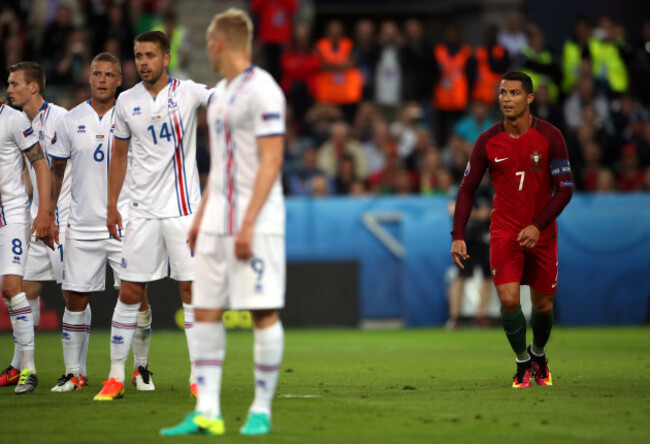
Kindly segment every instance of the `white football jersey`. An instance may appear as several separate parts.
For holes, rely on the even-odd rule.
[[[252,196],[255,179],[259,168],[259,156],[257,139],[261,137],[285,134],[285,98],[280,88],[268,72],[256,66],[251,66],[228,84],[225,79],[216,85],[213,99],[208,107],[208,124],[210,133],[211,163],[209,182],[209,195],[201,225],[201,231],[220,234],[234,235],[238,232]],[[281,182],[279,174],[256,220],[254,230],[255,234],[272,234],[285,235],[285,208]]]
[[[198,206],[200,199],[200,190],[198,172],[196,161],[196,131],[197,123],[196,108],[208,106],[213,91],[207,87],[189,80],[182,81],[170,78],[169,84],[163,88],[155,98],[146,90],[142,82],[121,94],[118,98],[114,115],[115,137],[121,139],[130,139],[129,149],[132,155],[130,215],[142,218],[164,218],[184,216],[192,214]]]
[[[45,102],[40,109],[38,113],[31,123],[34,130],[38,136],[41,146],[49,166],[49,157],[50,147],[58,142],[57,129],[62,117],[68,113],[66,109],[57,105]],[[66,175],[63,181],[62,186],[55,213],[57,226],[60,228],[66,226],[70,203],[70,180],[69,175]],[[36,217],[38,212],[39,196],[36,184],[36,177],[34,168],[30,164],[28,169],[33,188],[33,194],[30,215],[33,221]]]
[[[116,108],[112,108],[100,118],[88,100],[74,108],[62,118],[58,130],[58,142],[52,145],[49,154],[52,158],[69,159],[66,174],[71,179],[71,203],[67,230],[71,238],[81,240],[96,240],[110,238],[106,224],[108,189],[108,174],[112,148],[114,143],[112,131],[112,116]],[[119,198],[118,207],[125,225],[128,215],[129,188],[127,179]]]
[[[29,121],[21,112],[17,111],[6,105],[0,105],[0,226],[15,223],[30,224],[29,211],[29,201],[23,180],[24,158],[22,152],[28,150],[38,143],[38,139]]]

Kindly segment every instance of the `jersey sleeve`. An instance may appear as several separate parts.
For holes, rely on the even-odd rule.
[[[254,132],[256,137],[263,137],[277,135],[284,135],[285,131],[285,99],[281,90],[276,84],[270,85],[266,85],[262,84],[253,100],[254,102],[252,107],[253,111]]]
[[[58,134],[59,128],[63,121],[64,116],[68,113],[63,109],[57,109],[57,111],[50,117],[51,121],[47,128],[48,131],[44,134],[46,140],[47,146],[47,153],[49,154],[52,149],[58,142]]]
[[[129,126],[125,118],[126,114],[123,104],[124,101],[119,99],[122,97],[118,97],[115,106],[115,111],[112,117],[112,123],[115,127],[114,136],[118,139],[126,140],[131,138],[131,131]]]
[[[10,127],[12,137],[17,147],[22,151],[26,151],[28,150],[38,143],[38,138],[34,131],[32,126],[27,117],[20,113],[14,113],[12,119],[13,123]]]
[[[57,137],[56,138],[56,142],[52,144],[48,153],[49,156],[57,159],[61,159],[68,160],[71,156],[71,141],[69,133],[67,129],[67,118],[63,116],[60,120],[56,130]]]
[[[559,216],[564,208],[572,198],[573,188],[572,174],[565,141],[561,133],[557,128],[553,127],[548,136],[549,144],[549,164],[550,172],[555,189],[555,194],[542,211],[535,219],[533,223],[541,232]]]
[[[200,107],[207,107],[214,93],[214,89],[206,85],[198,83],[191,81],[183,81],[188,83],[188,87],[195,102],[197,108]]]
[[[483,176],[488,166],[486,148],[486,144],[489,138],[484,132],[476,141],[464,174],[464,177],[458,190],[453,221],[453,227],[451,234],[453,240],[464,240],[465,234],[465,227],[472,211],[475,196]]]

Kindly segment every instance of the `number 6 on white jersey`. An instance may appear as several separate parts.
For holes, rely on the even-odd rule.
[[[524,179],[525,175],[525,171],[520,171],[515,173],[516,176],[521,176],[520,179],[519,187],[518,191],[521,191],[523,187]]]

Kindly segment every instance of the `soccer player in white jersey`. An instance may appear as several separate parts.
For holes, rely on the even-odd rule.
[[[284,306],[285,286],[285,208],[279,174],[283,161],[285,99],[279,87],[269,73],[251,64],[252,23],[247,14],[238,9],[231,9],[213,18],[206,35],[207,50],[213,68],[224,77],[215,87],[214,97],[208,108],[211,151],[211,166],[209,182],[189,236],[190,247],[196,252],[196,277],[193,288],[195,312],[195,335],[192,343],[199,388],[196,408],[179,425],[160,431],[164,435],[207,434],[218,435],[226,432],[220,409],[220,390],[225,348],[225,331],[222,319],[224,309],[250,310],[253,318],[255,396],[246,422],[239,432],[244,435],[267,434],[271,427],[271,406],[283,353],[284,335],[278,312]]]
[[[35,233],[35,240],[41,239],[53,250],[53,229],[50,222],[49,199],[44,199],[40,206],[30,233],[29,202],[23,180],[23,172],[24,166],[23,153],[36,172],[36,185],[41,196],[50,196],[50,179],[46,161],[36,135],[29,121],[25,115],[9,107],[4,98],[0,98],[0,271],[2,294],[8,309],[15,339],[20,353],[20,376],[14,393],[20,394],[32,392],[38,384],[34,362],[34,327],[32,311],[22,288],[31,233]]]
[[[9,67],[8,94],[12,104],[20,108],[30,121],[38,137],[47,162],[50,145],[56,144],[57,139],[56,127],[67,110],[44,100],[42,95],[45,87],[45,74],[41,66],[35,62],[20,62]],[[68,212],[70,195],[69,190],[70,184],[68,179],[64,184],[58,205],[53,206],[55,221],[60,233],[55,250],[51,250],[41,241],[36,241],[32,235],[28,251],[25,275],[23,281],[23,290],[31,307],[35,328],[37,328],[40,320],[40,295],[44,281],[55,281],[61,285],[63,265],[63,241]],[[20,355],[15,345],[12,362],[0,375],[0,386],[17,384],[20,365]],[[38,212],[39,197],[38,190],[34,187],[31,209],[31,219],[34,220]],[[35,169],[29,165],[28,170],[32,184],[35,184]]]
[[[83,346],[89,337],[90,324],[84,316],[92,292],[105,290],[106,261],[111,265],[118,284],[122,249],[121,243],[110,237],[105,223],[106,213],[109,165],[113,140],[111,117],[114,111],[115,93],[122,80],[120,59],[109,53],[100,53],[91,62],[89,81],[91,93],[91,99],[73,108],[62,120],[58,130],[58,142],[50,149],[52,181],[52,202],[58,198],[63,183],[71,181],[72,198],[64,259],[64,273],[63,288],[66,298],[66,307],[64,312],[62,342],[66,371],[51,390],[55,392],[66,392],[81,389]],[[144,377],[146,384],[138,389],[153,390],[153,383],[149,380],[146,359],[148,350],[151,313],[139,313],[139,321],[144,317],[144,322],[138,322],[134,344],[135,363],[141,367],[139,374],[140,378]],[[121,192],[118,205],[123,215],[128,213],[128,187]],[[143,353],[135,346],[145,340]]]
[[[117,239],[121,238],[118,230],[123,228],[123,219],[117,207],[117,198],[122,187],[127,167],[127,154],[129,150],[133,160],[129,165],[131,184],[131,195],[129,219],[124,236],[120,276],[122,283],[119,299],[114,312],[111,333],[111,370],[103,388],[94,399],[100,401],[114,399],[123,395],[125,361],[132,341],[136,315],[144,296],[146,283],[166,277],[169,265],[172,279],[178,280],[185,313],[185,329],[189,346],[193,332],[193,315],[191,285],[194,278],[193,258],[187,242],[187,235],[200,201],[200,192],[196,159],[196,142],[197,108],[207,106],[213,92],[208,88],[188,80],[179,81],[170,77],[167,72],[170,59],[170,42],[163,32],[151,31],[136,36],[134,50],[136,67],[143,82],[120,94],[115,106],[114,125],[115,144],[109,172],[107,218],[109,233]],[[195,394],[196,384],[193,365],[190,377],[190,390]],[[194,362],[190,348],[190,361]]]

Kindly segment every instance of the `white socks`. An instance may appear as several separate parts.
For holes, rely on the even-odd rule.
[[[118,381],[124,383],[125,379],[125,363],[127,359],[137,324],[138,311],[141,304],[126,304],[118,299],[114,312],[111,325],[111,344],[110,348],[111,362],[111,369],[109,375],[109,379],[114,378]]]
[[[184,328],[186,336],[188,347],[189,355],[191,366],[191,371],[189,381],[190,385],[196,382],[196,370],[194,365],[195,357],[192,349],[192,345],[193,335],[195,335],[194,324],[194,310],[192,305],[190,304],[183,303],[184,315]]]
[[[284,344],[284,333],[282,323],[278,322],[269,327],[262,329],[253,329],[254,335],[254,358],[255,368],[254,372],[255,382],[255,398],[249,410],[250,412],[271,414],[271,406],[277,383],[280,365],[282,360]]]
[[[193,362],[196,373],[198,385],[198,393],[196,411],[206,418],[213,419],[220,415],[220,394],[222,374],[222,365],[225,355],[226,342],[225,333],[225,328],[222,322],[194,322],[191,351],[196,358]]]
[[[86,333],[84,341],[80,351],[79,360],[79,373],[84,376],[88,375],[86,366],[87,360],[91,322],[92,317],[90,304],[89,303],[84,311],[84,321],[85,333]]]
[[[151,336],[152,314],[150,306],[146,311],[139,311],[137,317],[137,324],[135,333],[133,338],[132,347],[134,356],[133,367],[135,371],[139,366],[146,367],[150,348]]]
[[[20,353],[20,370],[29,369],[35,369],[34,360],[34,326],[32,312],[25,293],[23,291],[10,299],[8,307],[16,345]]]
[[[40,321],[40,297],[35,298],[37,299],[32,300],[28,300],[29,305],[32,310],[32,314],[34,326],[35,331],[36,330]],[[14,354],[11,363],[12,368],[20,369],[21,364],[20,359],[20,352],[14,337]],[[9,309],[9,299],[4,298],[6,304]]]
[[[86,328],[86,312],[72,312],[65,308],[63,319],[63,323],[62,342],[64,359],[66,370],[66,375],[71,373],[78,378],[80,371],[80,359],[83,347],[88,335]]]

